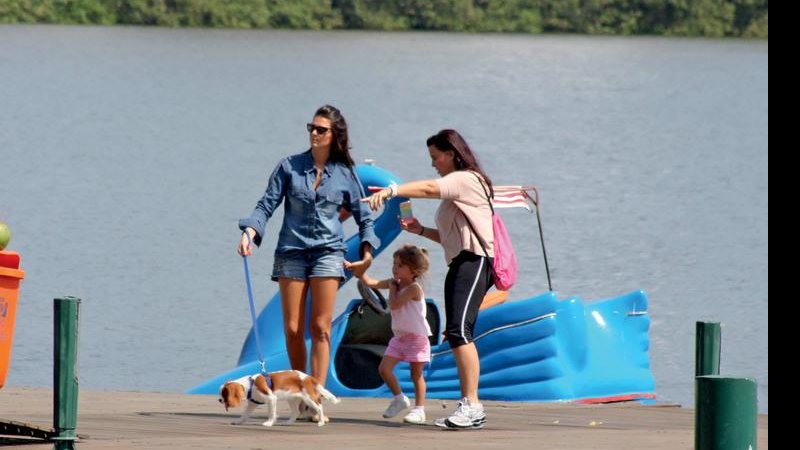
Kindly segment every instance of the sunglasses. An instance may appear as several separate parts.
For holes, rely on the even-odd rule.
[[[331,130],[331,128],[320,126],[315,125],[311,123],[308,123],[306,127],[309,133],[314,133],[315,131],[317,135],[323,135],[327,133],[327,132]]]

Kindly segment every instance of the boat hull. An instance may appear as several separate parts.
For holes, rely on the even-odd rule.
[[[479,396],[486,400],[599,402],[655,398],[655,384],[649,363],[649,320],[646,295],[640,290],[619,297],[587,303],[576,297],[560,300],[551,292],[532,298],[504,303],[481,311],[476,322],[475,342],[481,361]],[[377,368],[391,332],[388,316],[381,316],[362,304],[360,300],[353,300],[345,312],[332,323],[332,358],[326,387],[337,396],[354,397],[387,397],[392,395],[379,376]],[[439,312],[433,301],[427,300],[429,315],[436,315],[430,321],[436,332],[432,362],[425,367],[428,398],[455,399],[460,397],[457,369],[449,344],[440,342]],[[189,393],[214,394],[225,381],[260,370],[257,358],[191,389]],[[280,343],[267,343],[265,364],[269,371],[289,368],[288,356]],[[395,371],[404,392],[413,392],[409,364],[399,363]]]

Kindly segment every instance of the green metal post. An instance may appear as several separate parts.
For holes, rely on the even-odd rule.
[[[55,450],[74,450],[75,446],[77,418],[78,392],[78,372],[77,368],[78,354],[79,313],[80,299],[72,297],[54,299],[54,424],[55,434],[53,438]]]
[[[714,375],[719,375],[720,371],[720,361],[721,339],[720,323],[716,322],[702,322],[698,321],[696,324],[696,371],[695,376]]]
[[[748,378],[738,378],[711,375],[695,377],[696,402],[695,423],[695,450],[757,450],[757,397],[756,380]]]

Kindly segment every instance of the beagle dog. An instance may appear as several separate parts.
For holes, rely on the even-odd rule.
[[[277,416],[277,399],[285,399],[290,405],[290,418],[284,423],[291,424],[298,418],[300,403],[304,403],[321,418],[324,418],[321,396],[335,404],[340,403],[339,399],[321,385],[316,378],[296,370],[287,370],[270,373],[266,375],[259,374],[249,375],[232,381],[228,381],[221,386],[219,402],[225,406],[225,410],[239,406],[243,402],[247,403],[244,411],[239,419],[232,424],[236,425],[244,423],[259,405],[267,405],[269,417],[261,425],[269,427],[275,423]],[[318,420],[318,426],[323,426],[327,420]]]

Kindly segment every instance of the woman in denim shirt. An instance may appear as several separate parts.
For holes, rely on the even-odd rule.
[[[265,231],[266,223],[284,199],[284,217],[275,254],[272,280],[279,282],[286,344],[291,366],[296,370],[306,372],[305,320],[306,295],[309,288],[312,297],[310,322],[311,348],[311,374],[325,384],[330,360],[330,333],[337,291],[344,274],[343,267],[346,248],[340,217],[346,217],[345,213],[351,213],[359,225],[362,261],[351,263],[365,270],[371,264],[373,248],[377,248],[380,242],[374,231],[372,216],[368,206],[360,201],[364,195],[362,186],[354,171],[354,163],[349,153],[349,141],[346,121],[337,108],[326,104],[317,110],[311,123],[307,124],[311,147],[308,151],[287,157],[280,161],[270,177],[266,190],[249,218],[240,220],[239,227],[243,231],[238,250],[243,257],[252,253],[251,241],[260,246]]]

